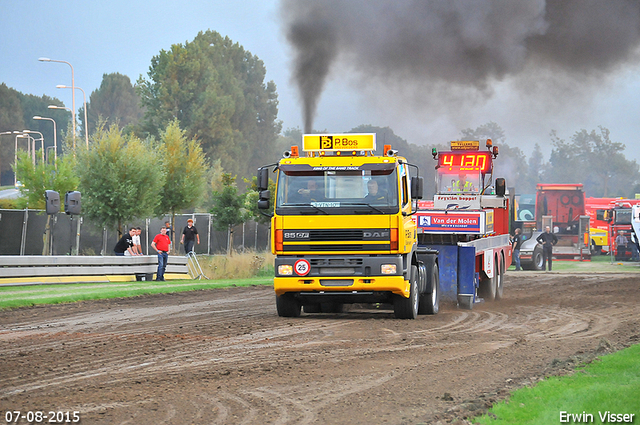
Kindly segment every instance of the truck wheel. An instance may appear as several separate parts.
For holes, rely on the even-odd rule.
[[[539,245],[534,249],[532,257],[532,262],[533,270],[539,271],[543,270],[544,265],[543,262],[543,258],[542,249]]]
[[[410,295],[408,299],[400,295],[394,295],[394,313],[396,318],[401,319],[417,319],[419,299],[418,290],[418,270],[416,266],[412,264],[411,268],[410,283]]]
[[[479,284],[478,295],[486,301],[494,301],[496,296],[496,283],[498,272],[497,269],[494,273],[494,277],[490,278],[486,277],[481,279]]]
[[[504,257],[501,256],[499,273],[497,275],[496,289],[495,300],[499,300],[502,299],[503,295],[504,273],[505,273],[505,264]]]
[[[433,266],[431,275],[427,283],[427,291],[420,296],[418,310],[418,314],[437,314],[439,310],[439,298],[440,294],[439,287],[439,273],[437,264],[434,264]]]
[[[301,312],[301,304],[291,293],[286,293],[280,296],[276,296],[276,302],[277,312],[280,317],[299,317]]]

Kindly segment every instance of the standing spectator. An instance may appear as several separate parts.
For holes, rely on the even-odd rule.
[[[622,230],[620,230],[615,240],[616,245],[618,250],[619,251],[621,247],[623,247],[625,251],[627,248],[628,239],[627,239]]]
[[[198,244],[200,244],[200,240],[198,232],[196,228],[192,219],[187,219],[187,225],[183,230],[180,243],[184,244],[185,254],[187,254],[193,250],[196,239]]]
[[[551,233],[550,226],[545,226],[545,232],[539,235],[536,239],[538,243],[542,244],[543,248],[543,271],[546,271],[546,265],[548,260],[548,270],[551,271],[552,269],[552,259],[553,245],[557,244],[558,240],[555,234]]]
[[[514,236],[512,239],[512,246],[513,256],[515,263],[516,271],[521,271],[520,254],[520,249],[523,242],[523,238],[521,234],[521,229],[516,227]]]
[[[129,255],[135,255],[132,248],[133,244],[133,237],[135,233],[135,228],[131,227],[128,233],[123,234],[122,238],[115,244],[114,251],[115,255],[120,256],[124,256],[125,252]]]
[[[166,269],[168,258],[168,254],[169,248],[171,241],[167,233],[166,227],[162,227],[160,233],[161,234],[156,235],[151,244],[152,247],[157,251],[158,255],[158,266],[156,278],[156,281],[164,281],[164,273]]]

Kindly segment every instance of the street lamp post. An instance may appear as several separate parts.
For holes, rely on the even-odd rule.
[[[78,87],[74,88],[77,89],[81,90],[83,94],[84,114],[84,128],[86,144],[87,150],[89,145],[88,140],[88,128],[87,111],[86,96],[85,92],[82,88]],[[72,88],[72,87],[64,85],[57,85],[56,88]]]
[[[44,143],[44,137],[42,133],[38,131],[28,130],[23,130],[23,133],[36,133],[40,135],[40,139],[34,139],[34,148],[33,146],[34,154],[35,156],[35,141],[40,140],[41,142],[42,157],[42,161],[44,164],[45,158],[45,153],[44,155],[45,150]]]
[[[62,107],[55,105],[49,105],[48,108],[51,109],[62,109],[67,110],[72,112],[72,117],[73,115],[73,111],[66,107]],[[76,143],[75,139],[75,135],[74,134],[73,141],[73,146],[74,154],[75,156]],[[73,131],[75,132],[75,127]],[[74,120],[76,119],[74,118],[73,118]]]
[[[69,62],[60,60],[55,60],[48,58],[38,58],[39,61],[47,62],[51,62],[64,63],[70,66],[72,74],[72,113],[73,123],[72,121],[73,127],[73,131],[74,151],[75,149],[76,125],[75,118],[75,89],[74,70],[73,66]]]
[[[21,133],[16,136],[18,138],[26,138],[27,140],[27,155],[28,157],[32,157],[32,162],[35,168],[35,138],[31,137],[30,135],[23,132],[18,132]]]
[[[56,124],[55,120],[51,118],[38,116],[34,116],[33,119],[36,120],[48,120],[52,122],[53,123],[54,131],[54,164],[56,164],[57,158],[57,133]]]
[[[13,134],[12,131],[7,131],[5,132],[0,132],[0,136],[3,135],[9,135]],[[15,180],[14,182],[14,188],[15,186]],[[14,174],[15,176],[15,172],[14,170]]]

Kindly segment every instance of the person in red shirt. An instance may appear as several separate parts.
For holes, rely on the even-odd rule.
[[[152,248],[156,250],[158,254],[158,266],[156,278],[156,281],[164,281],[164,273],[166,269],[168,257],[168,253],[171,241],[167,233],[167,227],[162,227],[160,232],[161,233],[155,236],[151,244]]]

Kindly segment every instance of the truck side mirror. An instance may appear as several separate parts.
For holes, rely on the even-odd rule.
[[[505,195],[506,191],[506,182],[504,178],[497,178],[495,182],[495,192],[497,196],[501,196],[502,197]]]
[[[264,210],[269,209],[270,205],[270,191],[268,190],[261,190],[259,193],[258,209]]]
[[[411,190],[412,198],[415,199],[422,199],[423,197],[423,177],[419,176],[415,176],[411,178]]]
[[[268,189],[269,177],[268,172],[268,168],[260,168],[259,170],[258,168],[257,179],[257,185],[258,191],[264,191]]]

